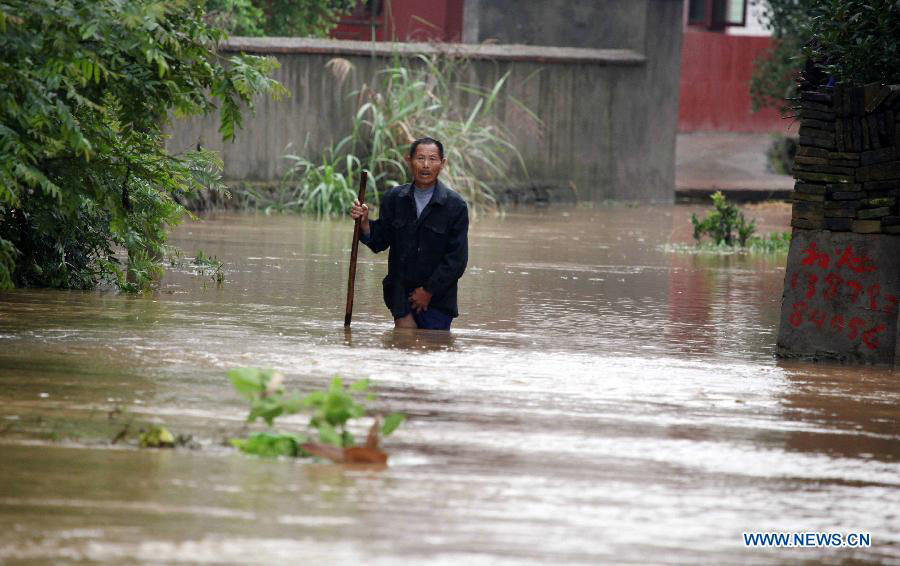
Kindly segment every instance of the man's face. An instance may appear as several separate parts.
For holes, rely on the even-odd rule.
[[[415,152],[412,157],[407,157],[407,161],[410,167],[415,184],[422,187],[427,187],[434,184],[441,170],[446,163],[446,159],[441,159],[437,145],[433,144],[419,144],[416,148]]]

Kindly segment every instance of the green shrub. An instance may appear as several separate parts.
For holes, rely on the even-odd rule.
[[[833,77],[838,83],[859,85],[875,82],[894,84],[900,83],[900,4],[895,0],[816,0],[809,10],[809,21],[806,33],[809,39],[804,48],[804,55],[816,63],[825,75]]]
[[[282,86],[266,76],[278,65],[274,59],[246,56],[220,57],[215,46],[225,35],[205,22],[200,2],[141,0],[0,0],[0,145],[0,285],[89,288],[108,280],[127,290],[147,289],[160,272],[167,227],[179,221],[184,211],[172,197],[202,188],[221,189],[221,162],[211,152],[195,151],[173,156],[166,153],[162,128],[168,114],[205,114],[221,107],[220,133],[231,140],[241,123],[241,107],[251,107],[256,93],[285,94]]]
[[[777,174],[788,175],[792,174],[794,160],[798,145],[797,139],[777,134],[773,134],[771,143],[766,152],[767,163],[770,169]]]
[[[205,8],[207,21],[231,34],[247,36],[303,36],[328,37],[329,32],[336,27],[340,17],[351,12],[358,0],[205,0]]]
[[[754,111],[769,107],[779,109],[785,116],[793,110],[789,100],[797,96],[797,77],[803,66],[804,60],[801,53],[803,44],[806,39],[810,8],[817,0],[766,0],[762,5],[762,21],[771,33],[772,40],[770,47],[758,55],[754,61],[750,84],[751,106]]]
[[[895,0],[767,0],[763,5],[763,20],[772,33],[772,46],[755,60],[750,87],[753,110],[768,107],[780,108],[784,114],[792,110],[788,100],[796,98],[799,75],[808,59],[826,80],[830,76],[837,83],[860,85],[875,82],[890,84],[900,83],[900,4]]]
[[[708,212],[704,220],[699,220],[695,214],[691,214],[691,222],[693,226],[693,238],[699,242],[704,235],[708,235],[717,245],[722,244],[729,246],[736,246],[745,247],[749,238],[755,231],[755,220],[747,222],[744,216],[733,203],[728,203],[721,192],[717,191],[712,197],[714,209]]]
[[[279,455],[292,456],[307,456],[301,447],[312,438],[317,438],[321,444],[345,448],[355,447],[356,442],[348,427],[349,421],[366,416],[365,401],[372,399],[368,380],[362,380],[346,385],[336,376],[327,389],[313,392],[302,398],[297,395],[287,395],[282,385],[283,377],[272,369],[246,368],[229,370],[228,376],[238,393],[250,402],[248,423],[262,418],[269,427],[273,427],[274,419],[282,415],[309,412],[308,434],[294,435],[271,431],[253,434],[246,439],[232,439],[230,443],[245,452],[265,456]],[[381,437],[388,437],[405,419],[405,414],[392,413],[386,416],[378,432]]]

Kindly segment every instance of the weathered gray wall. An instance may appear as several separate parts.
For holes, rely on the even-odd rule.
[[[534,0],[527,2],[516,0],[466,0],[464,16],[464,41],[474,43],[492,40],[537,45],[553,45],[599,49],[614,48],[628,49],[643,54],[647,63],[638,69],[620,69],[604,78],[610,85],[604,101],[608,106],[608,117],[603,125],[607,140],[601,140],[603,133],[595,132],[593,143],[610,148],[608,168],[610,181],[604,192],[606,196],[618,199],[654,200],[671,201],[674,193],[674,156],[677,121],[683,0]]]
[[[508,91],[537,113],[544,125],[540,136],[512,103],[500,107],[500,119],[511,130],[529,168],[531,185],[563,188],[574,185],[581,200],[615,199],[672,202],[674,193],[674,149],[677,114],[678,73],[682,0],[625,0],[605,3],[614,8],[615,18],[596,9],[595,2],[574,2],[583,13],[577,20],[601,21],[608,16],[614,24],[604,39],[596,38],[593,45],[557,48],[517,45],[449,46],[472,57],[471,82],[488,87],[509,70]],[[274,76],[294,94],[281,102],[259,98],[255,117],[248,115],[235,143],[223,144],[217,132],[217,116],[175,121],[168,146],[174,152],[201,145],[221,152],[227,179],[263,182],[277,181],[284,170],[285,147],[291,142],[291,152],[313,156],[348,133],[357,104],[351,94],[383,68],[392,52],[405,56],[437,49],[427,44],[402,44],[394,46],[345,41],[274,38],[233,38],[224,49],[274,55],[282,65]],[[357,70],[340,85],[324,65],[334,57],[347,58]],[[542,9],[527,16],[540,23],[557,2],[515,3],[523,11]],[[555,36],[527,33],[518,41],[550,42]],[[592,37],[591,30],[575,22],[576,35],[583,43]],[[482,22],[493,21],[490,7],[504,3],[500,1],[480,4],[485,10]],[[473,7],[466,3],[466,17],[470,19]],[[493,36],[483,27],[484,40]],[[572,43],[557,39],[557,46]]]
[[[464,6],[463,41],[467,43],[480,43],[489,39],[502,44],[554,45],[575,47],[622,48],[643,51],[645,38],[647,34],[646,21],[650,4],[658,4],[650,0],[530,0],[526,2],[519,0],[466,0]],[[664,0],[666,4],[678,5],[679,15],[672,22],[679,31],[681,27],[681,0]]]
[[[896,261],[900,254],[900,236],[890,235],[795,229],[787,262],[778,345],[778,353],[783,356],[886,365],[894,364],[897,345],[898,298],[900,294],[900,268]]]

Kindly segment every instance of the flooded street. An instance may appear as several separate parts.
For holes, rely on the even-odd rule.
[[[471,228],[469,268],[460,283],[460,316],[451,332],[396,333],[380,296],[387,256],[361,248],[352,331],[342,328],[351,224],[290,216],[220,215],[177,227],[172,241],[190,258],[199,250],[225,261],[225,285],[196,275],[188,264],[168,270],[158,293],[134,297],[112,292],[21,290],[0,293],[0,562],[19,564],[73,563],[359,564],[768,563],[900,563],[900,381],[891,370],[778,361],[774,355],[786,255],[725,255],[674,253],[666,244],[691,242],[690,207],[620,207],[528,211],[478,219]],[[240,366],[274,367],[285,373],[287,387],[307,391],[322,387],[336,374],[347,380],[372,379],[376,412],[404,411],[409,420],[384,444],[392,459],[385,470],[245,456],[223,442],[243,433],[246,406],[224,374]],[[745,548],[743,531],[871,533],[871,548]],[[150,451],[110,441],[130,417],[194,437],[195,450]],[[786,229],[789,207],[751,209],[763,233]],[[293,415],[275,421],[280,430],[302,430],[307,418]]]

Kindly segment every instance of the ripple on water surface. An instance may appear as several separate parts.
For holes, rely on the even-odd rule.
[[[898,381],[886,370],[778,362],[773,353],[785,258],[766,256],[711,256],[671,253],[663,244],[690,239],[689,207],[616,208],[483,218],[471,226],[469,268],[460,285],[461,316],[451,333],[394,333],[380,296],[386,257],[361,250],[352,332],[342,330],[349,223],[229,214],[183,225],[174,241],[189,253],[196,248],[225,260],[226,282],[221,288],[183,268],[168,270],[160,292],[141,298],[101,292],[22,290],[4,293],[0,305],[0,560],[259,564],[307,559],[335,563],[706,563],[900,560],[900,446]],[[410,419],[390,441],[391,466],[381,471],[245,457],[222,445],[223,439],[241,433],[244,407],[223,375],[228,367],[273,366],[286,373],[288,386],[305,391],[322,386],[334,375],[374,380],[378,411],[406,411]],[[872,532],[871,549],[745,549],[743,531],[801,531]],[[138,420],[159,422],[194,436],[201,449],[150,453],[110,443],[121,408]],[[762,212],[761,225],[779,229],[784,211]],[[296,415],[278,420],[285,429],[301,429],[305,421]]]

